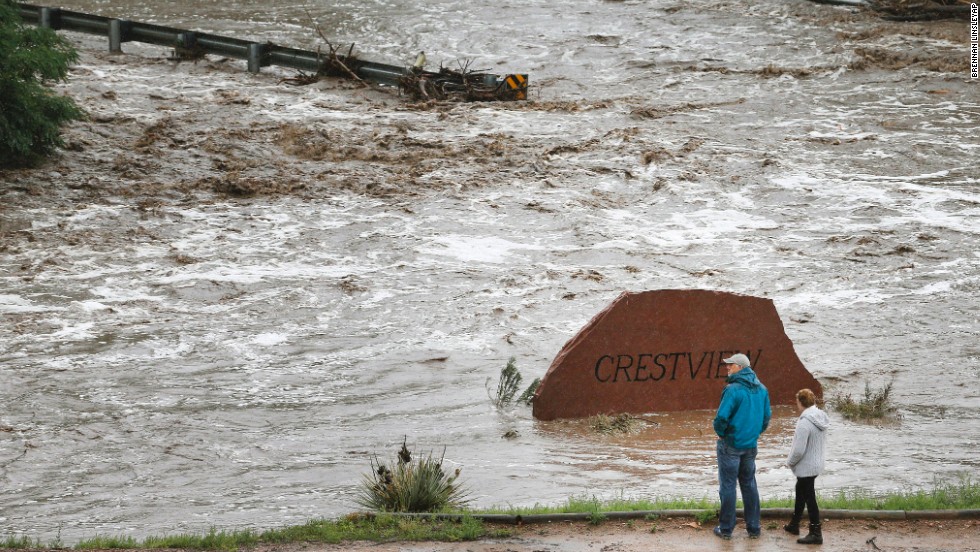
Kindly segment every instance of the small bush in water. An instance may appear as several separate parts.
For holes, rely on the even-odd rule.
[[[603,434],[612,434],[616,433],[627,434],[633,433],[638,430],[640,423],[639,419],[627,413],[621,413],[614,417],[604,414],[599,414],[588,418],[589,425],[595,432]]]
[[[442,466],[445,454],[437,460],[430,455],[412,455],[404,442],[395,461],[387,462],[375,458],[372,462],[372,472],[364,477],[359,495],[356,499],[358,504],[375,511],[392,512],[431,512],[452,508],[459,508],[467,503],[466,492],[457,482],[460,472],[459,467],[450,474],[445,473]]]
[[[514,402],[514,398],[521,385],[522,380],[522,376],[516,367],[516,357],[511,357],[506,366],[502,369],[495,395],[490,390],[490,378],[487,379],[486,384],[488,395],[494,405],[498,408],[506,407]],[[533,399],[535,392],[540,384],[540,379],[536,378],[517,399],[518,404],[530,405]]]
[[[872,390],[870,386],[866,381],[864,395],[859,401],[855,401],[849,394],[845,396],[837,395],[830,400],[831,406],[846,418],[852,420],[863,420],[883,418],[893,413],[895,409],[890,400],[890,395],[893,383],[889,383],[879,390]]]
[[[533,403],[534,396],[541,382],[541,378],[535,378],[528,387],[522,394],[518,399],[518,402],[525,405],[529,406]]]
[[[506,366],[502,369],[495,396],[490,396],[492,403],[499,408],[510,404],[518,390],[523,378],[516,367],[516,359],[511,357]],[[487,382],[488,394],[490,393],[489,388],[490,379],[488,378]]]

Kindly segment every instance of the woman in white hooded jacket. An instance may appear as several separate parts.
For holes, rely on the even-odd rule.
[[[786,465],[791,468],[797,479],[795,490],[795,504],[793,517],[790,523],[783,527],[786,531],[795,535],[800,534],[800,524],[805,506],[809,516],[809,533],[796,541],[802,544],[822,544],[822,530],[814,485],[816,477],[822,473],[824,466],[826,431],[830,424],[827,414],[816,406],[816,397],[810,389],[801,389],[796,396],[798,409],[800,416],[797,422],[792,446],[787,459]]]

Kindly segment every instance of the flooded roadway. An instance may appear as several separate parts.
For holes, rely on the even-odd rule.
[[[864,12],[800,2],[503,2],[477,9],[464,2],[312,2],[302,5],[178,2],[73,1],[61,7],[308,48],[317,45],[305,9],[340,43],[353,42],[366,60],[409,64],[422,49],[434,65],[466,58],[495,72],[529,72],[533,89],[530,103],[415,104],[395,93],[331,79],[299,89],[279,82],[291,72],[272,68],[251,76],[241,62],[216,58],[174,65],[162,48],[126,43],[124,56],[108,55],[104,38],[68,34],[83,53],[65,89],[93,116],[68,130],[66,152],[41,170],[0,172],[0,484],[0,534],[72,542],[99,534],[145,536],[176,532],[273,527],[357,510],[353,496],[372,456],[393,454],[404,438],[420,452],[432,451],[461,469],[475,506],[553,504],[581,494],[598,497],[717,496],[709,411],[657,416],[635,436],[597,437],[581,422],[535,422],[526,407],[495,411],[487,395],[510,356],[528,381],[541,376],[564,342],[624,289],[705,288],[771,297],[803,362],[833,396],[891,383],[901,419],[881,426],[847,422],[834,413],[827,472],[817,484],[824,493],[857,488],[878,492],[924,487],[978,471],[980,378],[980,190],[980,93],[968,76],[968,26],[963,22],[891,23]],[[788,496],[794,479],[782,465],[794,421],[785,409],[761,443],[759,483],[764,497]]]

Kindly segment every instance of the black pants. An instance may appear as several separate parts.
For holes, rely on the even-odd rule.
[[[819,509],[817,503],[814,485],[816,476],[797,478],[795,490],[795,496],[794,519],[802,519],[804,507],[806,507],[809,517],[810,524],[819,524],[820,520]]]

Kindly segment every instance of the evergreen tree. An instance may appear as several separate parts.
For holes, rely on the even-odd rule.
[[[26,166],[38,163],[56,147],[64,146],[59,131],[63,123],[84,118],[84,113],[71,98],[56,94],[49,86],[55,82],[66,80],[70,63],[77,61],[78,55],[70,43],[51,30],[26,26],[21,19],[18,5],[11,0],[0,0],[0,167]]]

